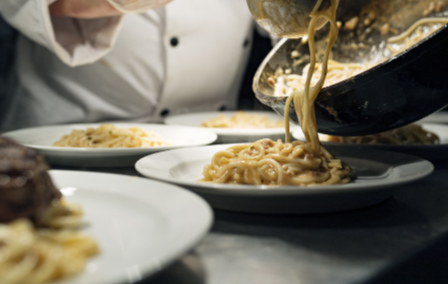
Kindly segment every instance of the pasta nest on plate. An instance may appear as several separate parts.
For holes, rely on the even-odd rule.
[[[232,146],[222,151],[217,152],[213,157],[211,163],[206,165],[203,170],[203,177],[200,181],[208,182],[234,184],[265,185],[295,185],[306,186],[328,184],[340,184],[349,182],[351,170],[349,166],[345,164],[340,160],[335,158],[326,150],[320,146],[320,152],[316,153],[309,144],[301,141],[294,141],[290,143],[283,143],[280,139],[276,142],[269,139],[263,139],[252,143]]]

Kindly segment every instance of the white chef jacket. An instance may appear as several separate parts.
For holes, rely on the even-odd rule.
[[[0,0],[0,10],[5,20],[22,33],[18,44],[17,69],[19,84],[13,95],[12,102],[1,124],[4,130],[43,125],[114,120],[148,122],[161,122],[165,116],[198,111],[211,111],[225,108],[232,109],[236,107],[237,96],[249,54],[253,23],[245,0],[175,0],[162,8],[139,14],[127,14],[123,16],[97,19],[78,19],[49,16],[48,5],[55,0]]]

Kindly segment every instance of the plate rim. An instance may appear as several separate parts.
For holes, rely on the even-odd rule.
[[[176,149],[145,156],[139,159],[134,166],[138,173],[146,177],[190,188],[195,188],[196,191],[210,194],[243,196],[247,195],[258,196],[285,196],[333,194],[342,194],[352,192],[359,192],[359,188],[363,187],[363,192],[385,190],[391,187],[409,183],[423,178],[431,174],[434,170],[434,165],[426,159],[416,156],[408,154],[379,149],[369,149],[369,152],[382,152],[384,155],[388,153],[403,158],[412,159],[421,164],[427,166],[426,171],[419,173],[419,175],[414,175],[403,178],[400,181],[392,183],[382,183],[364,184],[355,183],[328,185],[304,186],[297,190],[298,186],[268,186],[240,185],[205,183],[189,181],[178,181],[158,175],[149,175],[143,169],[142,164],[148,159],[155,159],[162,155],[168,155],[174,152],[178,157],[184,149]],[[212,145],[189,148],[189,150],[200,150],[206,147],[224,148],[239,144],[248,144],[246,143],[233,143],[227,144]],[[330,147],[338,148],[337,144]],[[392,168],[397,169],[398,167]]]
[[[418,122],[422,123],[439,124],[446,125],[448,122],[448,109],[442,109],[425,117]]]
[[[178,242],[176,246],[168,245],[169,248],[165,255],[158,255],[160,262],[157,267],[150,261],[141,264],[142,272],[142,277],[131,282],[126,273],[122,273],[121,279],[117,279],[112,283],[137,283],[142,280],[152,276],[194,247],[203,239],[210,230],[213,224],[214,218],[214,214],[210,205],[201,197],[197,194],[177,185],[165,183],[160,181],[147,179],[142,177],[111,173],[69,170],[52,169],[48,171],[52,180],[56,180],[55,184],[59,188],[61,184],[58,180],[67,176],[72,176],[71,186],[77,186],[72,184],[74,179],[77,183],[83,179],[75,179],[82,176],[87,180],[91,178],[108,178],[128,183],[142,183],[155,188],[154,185],[162,186],[164,193],[168,190],[172,194],[182,194],[184,198],[189,198],[188,202],[193,203],[196,211],[194,216],[189,216],[190,222],[194,220],[194,226],[196,230],[189,230],[188,234],[183,234],[183,238],[179,239],[183,242]],[[129,197],[133,197],[139,200],[139,202],[146,202],[139,198],[141,192],[146,190],[140,187],[134,194],[131,187],[125,189],[120,191],[118,183],[116,188],[113,190],[113,194],[123,194]],[[77,276],[81,276],[83,272],[71,278],[62,279],[54,283],[75,284],[81,284],[82,279],[77,280]],[[175,213],[179,220],[184,221],[185,214],[174,209],[171,215],[163,215],[171,221]],[[109,282],[104,282],[108,279],[103,279],[97,284],[112,284]],[[82,184],[78,190],[87,191],[92,189],[82,188]],[[101,189],[95,188],[103,193],[108,189]],[[170,233],[176,229],[171,228]],[[164,213],[168,212],[168,208],[163,209],[167,209]],[[170,197],[166,194],[165,198]],[[88,262],[96,260],[92,259]]]
[[[113,122],[106,122],[102,123],[81,123],[65,124],[41,126],[32,127],[19,129],[6,132],[0,134],[1,136],[13,139],[25,146],[47,153],[59,153],[82,154],[89,155],[93,154],[104,155],[118,155],[122,152],[130,154],[149,153],[179,148],[211,144],[217,140],[217,134],[207,129],[200,129],[193,127],[177,125],[169,125],[153,123]],[[16,137],[32,131],[45,130],[54,130],[67,128],[69,130],[78,127],[97,127],[102,124],[111,124],[118,127],[149,127],[170,128],[190,130],[197,133],[200,132],[208,135],[208,139],[198,143],[190,144],[185,144],[165,146],[146,147],[126,148],[99,148],[77,147],[60,147],[40,145],[34,143],[22,142],[18,139]]]

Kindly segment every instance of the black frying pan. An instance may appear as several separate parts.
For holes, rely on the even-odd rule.
[[[393,57],[358,75],[322,89],[315,103],[315,109],[319,132],[341,136],[351,136],[372,134],[396,128],[416,121],[448,105],[448,26],[444,26],[440,30],[397,56]],[[385,24],[389,24],[398,32],[402,32],[418,19],[422,17],[422,13],[430,1],[420,0],[342,1],[338,13],[338,19],[343,21],[351,18],[355,15],[368,17],[367,11],[374,9],[378,16],[367,26],[361,24],[353,31],[341,31],[333,51],[333,59],[344,62],[374,61],[379,53],[385,53],[380,44],[386,37],[379,32]],[[307,61],[295,67],[291,58],[291,51],[296,50],[304,57],[308,52],[306,44],[302,44],[300,39],[284,39],[278,43],[262,63],[254,77],[253,88],[259,100],[283,116],[286,97],[274,97],[271,78],[275,78],[277,68],[290,69],[294,72],[301,73],[301,69]],[[316,36],[318,43],[325,40],[327,32],[324,27]],[[443,12],[434,12],[430,15],[439,17],[447,15]],[[291,120],[297,122],[293,107],[291,106]],[[448,0],[444,0],[444,5],[443,10],[448,9]],[[364,48],[359,48],[361,42]]]

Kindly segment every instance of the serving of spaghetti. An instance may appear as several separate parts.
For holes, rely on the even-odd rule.
[[[257,114],[251,114],[243,111],[239,111],[232,115],[228,116],[223,114],[218,115],[218,117],[211,118],[206,120],[201,123],[201,127],[216,128],[277,128],[284,127],[284,123],[283,120],[273,120],[265,115]]]
[[[23,218],[17,219],[7,224],[0,224],[0,272],[2,284],[32,284],[45,283],[75,275],[83,271],[89,258],[99,253],[99,248],[95,240],[88,236],[76,231],[81,223],[82,213],[81,207],[68,203],[61,199],[50,206],[41,222],[37,225],[32,223],[29,219]]]
[[[321,146],[320,153],[316,153],[307,143],[300,141],[295,141],[291,143],[284,143],[280,140],[275,142],[269,139],[263,139],[250,144],[244,144],[233,146],[223,151],[217,153],[212,157],[212,162],[204,167],[202,181],[218,183],[243,184],[256,185],[299,185],[303,186],[319,184],[330,184],[345,183],[349,181],[350,173],[348,166],[342,164],[340,160],[336,159]]]
[[[165,140],[158,134],[154,132],[145,130],[135,127],[126,129],[118,128],[116,126],[109,124],[103,124],[96,128],[89,128],[85,130],[72,130],[71,134],[66,134],[53,144],[53,146],[62,147],[75,147],[98,148],[126,148],[151,147],[168,146],[169,142]]]
[[[286,104],[284,121],[285,127],[285,144],[281,140],[275,141],[267,139],[257,141],[253,143],[235,146],[219,152],[214,155],[210,164],[205,166],[203,172],[204,178],[200,180],[206,182],[247,184],[260,185],[298,185],[305,186],[327,184],[338,184],[350,182],[351,168],[334,157],[321,146],[318,138],[317,127],[314,111],[314,101],[323,85],[326,75],[330,51],[337,37],[336,11],[339,0],[331,0],[331,9],[324,11],[317,11],[323,0],[318,0],[312,12],[308,33],[308,41],[311,53],[310,70],[301,88],[290,93]],[[321,65],[322,72],[312,87],[311,81],[316,65],[316,58],[314,42],[314,35],[317,22],[322,18],[328,20],[331,26],[328,45],[324,59]],[[306,143],[299,141],[290,142],[289,123],[289,106],[294,99],[295,110],[306,139]]]

